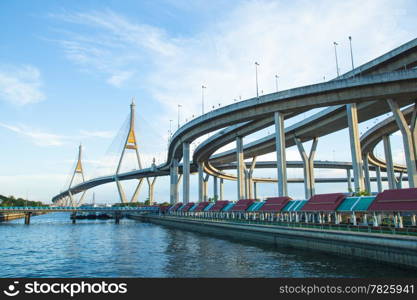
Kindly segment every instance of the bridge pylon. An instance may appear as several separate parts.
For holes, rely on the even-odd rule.
[[[139,169],[142,169],[142,166],[138,148],[138,145],[135,132],[135,111],[136,105],[133,97],[130,107],[130,121],[128,134],[126,138],[122,152],[119,161],[116,171],[115,177],[115,181],[117,186],[121,202],[126,203],[128,202],[122,185],[119,180],[119,175],[123,160],[126,150],[131,150],[135,151],[138,165]],[[143,182],[143,178],[140,178],[135,190],[130,201],[131,202],[136,202]]]
[[[72,206],[78,206],[83,202],[86,192],[84,190],[78,202],[75,200],[73,195],[71,191],[72,186],[76,177],[77,176],[81,176],[82,182],[85,182],[84,169],[83,170],[82,159],[82,146],[80,143],[79,147],[78,156],[77,162],[72,176],[68,189],[68,192],[70,204]]]

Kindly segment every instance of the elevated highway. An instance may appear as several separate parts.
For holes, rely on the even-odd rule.
[[[195,119],[182,126],[174,135],[169,147],[167,161],[162,165],[118,175],[119,180],[134,179],[144,177],[169,175],[178,174],[178,166],[181,158],[186,167],[182,172],[186,174],[184,182],[185,191],[189,190],[189,173],[198,170],[198,165],[189,162],[189,143],[207,133],[227,127],[197,149],[193,158],[193,162],[205,162],[205,172],[220,177],[225,175],[220,172],[213,166],[233,161],[233,150],[211,157],[213,153],[222,146],[229,143],[233,137],[249,134],[276,123],[275,115],[278,111],[284,118],[296,115],[314,108],[333,106],[305,120],[285,129],[285,147],[294,145],[294,136],[302,142],[337,131],[348,126],[345,104],[356,104],[358,108],[358,118],[360,122],[390,111],[385,99],[395,99],[396,103],[401,107],[411,104],[417,95],[417,70],[397,70],[415,67],[417,60],[417,42],[414,40],[332,81],[274,93],[251,99],[220,108]],[[276,135],[267,137],[246,146],[244,153],[245,157],[251,157],[276,150]],[[107,176],[88,181],[81,185],[75,187],[70,191],[74,193],[102,184],[114,181],[116,176]],[[68,190],[54,197],[55,201],[67,195]],[[395,72],[384,73],[387,70]]]

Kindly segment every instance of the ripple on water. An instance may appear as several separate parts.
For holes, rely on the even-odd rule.
[[[22,220],[0,223],[0,235],[2,239],[0,254],[2,265],[0,269],[0,277],[376,277],[409,277],[414,276],[412,271],[396,269],[395,267],[376,264],[363,260],[356,260],[307,251],[284,248],[277,249],[252,243],[235,241],[129,220],[122,220],[118,226],[111,221],[78,221],[75,225],[71,223],[68,213],[54,213],[31,218],[31,226],[24,226]]]

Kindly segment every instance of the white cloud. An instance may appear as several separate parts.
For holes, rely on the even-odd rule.
[[[31,103],[35,103],[44,100],[45,96],[41,90],[42,85],[40,71],[35,67],[28,65],[24,65],[22,66],[0,66],[0,99],[10,102],[17,105],[25,105]]]
[[[80,130],[80,134],[84,137],[95,137],[109,139],[114,137],[115,136],[115,132],[113,131],[94,131],[84,130]]]
[[[41,131],[25,125],[12,125],[1,123],[0,122],[0,126],[14,132],[27,137],[31,139],[34,144],[40,146],[62,146],[68,141],[69,137],[54,134]]]
[[[73,144],[74,142],[82,139],[95,138],[103,138],[108,139],[114,136],[114,131],[93,131],[81,130],[79,135],[70,136],[68,135],[60,135],[48,132],[38,129],[32,127],[24,124],[12,125],[4,123],[0,123],[0,127],[2,127],[18,134],[26,137],[30,139],[35,145],[44,147],[51,146],[62,146],[69,143]]]

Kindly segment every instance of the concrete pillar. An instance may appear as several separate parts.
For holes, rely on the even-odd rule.
[[[275,134],[276,150],[277,162],[278,196],[288,196],[287,181],[286,162],[286,158],[285,151],[286,151],[285,140],[284,113],[280,112],[274,112],[275,130]]]
[[[383,141],[385,156],[386,165],[388,181],[389,189],[394,189],[396,188],[395,183],[394,164],[393,166],[392,153],[391,148],[390,139],[388,135],[384,136],[383,137]]]
[[[299,138],[294,138],[299,151],[301,157],[303,162],[304,177],[305,195],[305,199],[309,199],[315,194],[314,173],[314,158],[316,151],[317,146],[318,138],[314,138],[309,155],[307,156],[306,152]]]
[[[354,226],[358,225],[357,224],[357,221],[355,212],[353,210],[351,216],[352,220],[351,221]]]
[[[414,147],[413,135],[414,135],[406,121],[404,116],[399,107],[398,103],[391,99],[388,99],[387,101],[390,107],[394,117],[402,135],[403,141],[404,150],[406,161],[407,167],[407,171],[409,187],[412,188],[417,187],[417,178],[416,157],[416,153]],[[413,132],[415,130],[414,123],[412,125]]]
[[[33,212],[29,212],[25,213],[25,224],[28,225],[30,224],[30,220],[32,213]]]
[[[396,177],[396,185],[397,189],[401,189],[402,188],[403,172],[400,172],[399,176],[398,177],[397,179]]]
[[[237,199],[239,200],[244,198],[244,172],[245,166],[243,154],[243,141],[242,137],[237,137],[236,140],[236,148],[237,160],[236,158],[237,164]]]
[[[365,184],[365,190],[369,193],[371,193],[371,184],[369,170],[369,154],[367,153],[365,153],[363,157],[364,165]]]
[[[379,221],[376,213],[374,211],[373,216],[373,227],[377,227],[379,226],[379,222],[377,221]]]
[[[382,185],[381,172],[381,168],[378,166],[376,166],[376,175],[377,183],[378,193],[381,193],[382,191]]]
[[[148,185],[148,198],[150,202],[150,204],[151,206],[154,202],[154,188],[157,177],[154,177],[152,181],[147,177],[146,178]]]
[[[361,154],[360,139],[358,127],[357,110],[356,104],[355,103],[351,104],[346,105],[347,116],[349,128],[350,144],[351,148],[352,164],[354,176],[355,192],[359,192],[364,190],[363,164]]]
[[[257,182],[253,182],[253,187],[254,195],[254,199],[258,199],[257,196]]]
[[[188,142],[184,142],[183,145],[183,201],[184,205],[189,203],[190,195],[190,143]]]
[[[215,201],[219,200],[218,187],[218,179],[215,175],[213,178],[213,193],[214,201]]]
[[[351,173],[350,169],[346,169],[347,174],[347,178],[348,190],[349,192],[353,192],[352,183]]]
[[[219,200],[224,200],[224,179],[222,178],[220,178],[220,184],[219,189],[220,191],[219,196]]]
[[[206,174],[205,178],[203,178],[203,198],[202,198],[204,202],[207,202],[208,200],[208,186],[209,174]]]
[[[119,224],[120,223],[120,219],[121,217],[120,213],[116,212],[114,216],[115,220],[115,224]]]
[[[253,157],[250,168],[247,170],[245,170],[246,184],[246,189],[247,193],[246,194],[246,198],[251,199],[253,199],[253,179],[252,181],[253,176],[253,172],[256,165],[256,162],[257,156]]]
[[[198,202],[202,202],[204,197],[204,167],[202,162],[199,162],[198,165]]]
[[[170,167],[170,204],[172,205],[178,202],[178,160],[174,158]]]
[[[414,213],[411,217],[411,222],[412,226],[416,226],[417,224],[416,220],[416,216]]]

